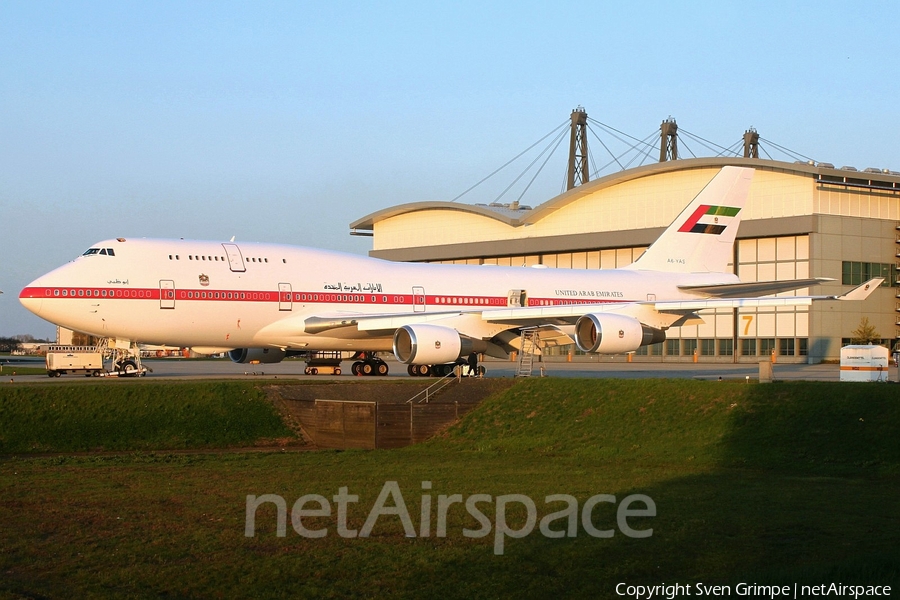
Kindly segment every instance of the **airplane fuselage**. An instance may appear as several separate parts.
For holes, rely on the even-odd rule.
[[[481,311],[519,306],[534,307],[692,299],[676,286],[736,282],[736,276],[720,273],[687,274],[630,270],[580,270],[547,268],[396,263],[355,255],[285,245],[204,241],[118,238],[96,243],[86,254],[34,281],[19,295],[24,305],[47,321],[92,335],[155,344],[225,348],[258,347],[322,350],[391,350],[391,337],[371,331],[317,324],[316,320],[371,315],[408,315],[424,317],[458,311],[467,334],[486,339],[509,327],[480,320]]]

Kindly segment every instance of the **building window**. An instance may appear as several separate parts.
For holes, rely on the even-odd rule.
[[[792,338],[788,338],[784,339],[779,339],[779,355],[784,356],[793,356],[795,353],[795,340]]]
[[[683,339],[682,349],[683,355],[688,356],[693,356],[697,348],[697,339]]]
[[[844,261],[842,264],[842,284],[847,285],[859,285],[870,279],[877,277],[882,277],[886,280],[882,283],[882,287],[898,287],[897,281],[898,275],[897,267],[893,264]]]
[[[733,356],[733,348],[734,348],[732,339],[718,339],[718,344],[719,356]]]
[[[741,355],[746,356],[756,356],[756,339],[741,339]]]
[[[798,341],[798,355],[803,356],[808,356],[808,338],[800,338],[796,341]]]
[[[681,340],[679,339],[667,339],[665,342],[665,349],[666,355],[671,356],[680,356]]]
[[[770,356],[775,348],[775,339],[771,338],[763,338],[759,340],[759,356]]]
[[[716,340],[712,339],[700,339],[700,354],[703,356],[715,356],[715,344]]]

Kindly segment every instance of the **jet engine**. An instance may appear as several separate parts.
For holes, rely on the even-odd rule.
[[[267,364],[280,362],[286,357],[286,353],[283,349],[277,348],[239,348],[232,350],[228,353],[229,357],[233,362],[242,364],[253,363],[262,363]]]
[[[586,352],[609,354],[615,354],[631,352],[642,346],[661,342],[666,339],[663,331],[646,326],[633,317],[611,313],[585,314],[578,319],[575,325],[575,340],[579,349]]]
[[[448,327],[425,324],[404,325],[397,329],[393,338],[393,351],[396,358],[402,363],[416,365],[430,365],[450,363],[472,352],[484,352],[487,348],[486,342],[462,336],[454,329]]]

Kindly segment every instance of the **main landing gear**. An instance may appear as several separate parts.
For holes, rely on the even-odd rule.
[[[409,375],[413,377],[444,377],[452,374],[456,365],[453,363],[448,364],[428,365],[409,365],[407,370]]]
[[[358,360],[352,364],[351,371],[355,376],[386,376],[389,371],[388,365],[381,359],[363,352],[360,357],[363,360]]]

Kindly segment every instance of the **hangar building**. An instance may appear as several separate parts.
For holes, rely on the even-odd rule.
[[[533,208],[510,205],[473,205],[435,201],[406,204],[377,211],[350,224],[353,231],[374,237],[370,256],[397,261],[409,261],[522,266],[543,265],[550,268],[605,269],[625,266],[637,259],[723,165],[755,167],[756,171],[733,253],[732,267],[744,282],[828,276],[836,281],[790,293],[799,295],[839,294],[873,276],[885,276],[885,284],[864,302],[818,302],[809,307],[702,311],[705,324],[669,329],[666,342],[640,349],[634,360],[667,361],[736,362],[754,362],[773,355],[780,362],[818,362],[839,357],[839,350],[866,316],[887,345],[900,336],[900,296],[897,268],[900,245],[900,173],[878,169],[835,168],[827,163],[794,163],[758,158],[722,157],[671,160],[630,169],[586,182]]]

